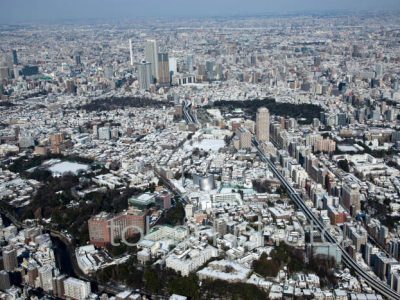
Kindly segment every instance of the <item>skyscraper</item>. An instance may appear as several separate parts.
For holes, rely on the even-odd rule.
[[[251,148],[251,135],[250,131],[243,127],[240,127],[238,131],[239,138],[240,142],[240,149],[247,149]]]
[[[12,51],[13,63],[14,65],[18,65],[18,61],[17,50],[13,49]]]
[[[4,290],[3,291],[10,288],[11,286],[10,282],[10,278],[8,272],[4,270],[3,270],[1,271],[0,272],[0,290]]]
[[[360,210],[361,208],[359,187],[355,184],[351,184],[347,183],[343,185],[342,190],[341,198],[343,206],[350,211],[352,215],[356,215]]]
[[[141,90],[149,90],[151,83],[152,85],[152,79],[151,81],[152,76],[152,72],[151,65],[153,65],[149,62],[143,61],[139,63],[137,63],[138,76],[139,86]]]
[[[10,78],[9,69],[8,67],[1,67],[0,65],[0,81],[5,80]]]
[[[129,42],[130,58],[130,63],[132,67],[134,65],[133,54],[132,40],[130,39],[129,38]]]
[[[214,70],[215,66],[215,61],[206,61],[206,66],[207,76],[208,80],[213,81],[215,78],[215,74]]]
[[[174,57],[169,57],[169,71],[174,73],[172,74],[176,75],[177,73],[177,59]]]
[[[191,72],[189,73],[193,72],[194,66],[194,56],[190,54],[190,55],[187,56],[187,60],[186,65],[187,63],[188,72]]]
[[[159,76],[158,75],[158,46],[156,41],[154,40],[148,40],[146,41],[145,50],[145,60],[151,63],[151,74],[153,81],[153,82],[158,80]]]
[[[377,78],[381,78],[383,75],[383,65],[381,64],[377,64],[375,68],[376,79]]]
[[[169,85],[170,83],[170,75],[169,64],[168,53],[158,53],[158,83],[161,85]]]
[[[3,259],[4,269],[9,272],[12,272],[18,265],[17,258],[17,254],[16,250],[11,247],[8,247],[3,250]]]
[[[1,67],[5,67],[12,68],[13,66],[13,58],[9,52],[2,52],[4,53],[0,53],[0,65]]]
[[[76,52],[74,57],[75,59],[75,64],[76,66],[80,66],[82,64],[81,61],[81,54],[78,52]]]
[[[11,55],[10,55],[7,53],[1,53],[0,51],[0,81],[2,80],[6,80],[11,78],[10,69],[12,69],[13,65]]]
[[[270,117],[268,109],[264,107],[262,107],[258,109],[256,116],[256,136],[259,141],[269,141],[269,131]]]

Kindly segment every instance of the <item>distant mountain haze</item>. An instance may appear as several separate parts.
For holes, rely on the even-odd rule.
[[[106,20],[131,19],[139,18],[177,17],[231,16],[238,15],[243,16],[252,15],[298,13],[327,12],[331,11],[350,12],[371,12],[400,10],[400,0],[394,0],[278,0],[203,0],[199,1],[191,0],[0,0],[0,24],[12,23],[46,22],[69,21],[80,21],[100,19]]]

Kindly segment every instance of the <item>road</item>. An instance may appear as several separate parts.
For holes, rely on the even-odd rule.
[[[342,253],[342,260],[346,266],[353,270],[359,276],[363,278],[368,285],[383,296],[389,299],[400,299],[400,295],[393,290],[385,283],[371,276],[356,263],[356,262],[345,250],[338,242],[321,221],[304,202],[300,195],[297,192],[289,183],[286,178],[282,175],[276,167],[265,155],[260,148],[258,142],[253,138],[253,144],[256,148],[261,159],[268,164],[273,173],[279,180],[286,190],[292,200],[303,212],[306,216],[318,229],[328,242],[337,244]]]
[[[184,100],[183,103],[183,115],[185,120],[187,124],[198,124],[197,115],[196,113],[192,113],[191,107],[192,109],[192,104],[190,101],[186,100]]]
[[[185,196],[182,192],[178,190],[172,182],[161,174],[156,168],[153,168],[153,170],[155,174],[162,182],[165,186],[175,194],[175,196],[179,197],[181,202],[184,204],[187,204],[188,202],[187,196]]]

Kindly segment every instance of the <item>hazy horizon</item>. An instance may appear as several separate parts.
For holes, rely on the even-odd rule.
[[[68,0],[1,0],[0,24],[13,24],[35,22],[53,22],[71,20],[79,21],[99,19],[110,20],[144,18],[177,17],[197,17],[230,16],[238,15],[243,16],[275,14],[304,13],[316,12],[320,13],[336,11],[362,12],[387,11],[400,10],[400,0],[381,0],[378,7],[376,1],[368,0],[361,0],[349,1],[343,0],[329,1],[307,0],[283,0],[279,1],[261,0],[251,0],[247,1],[239,0],[205,0],[197,2],[192,2],[180,0]]]

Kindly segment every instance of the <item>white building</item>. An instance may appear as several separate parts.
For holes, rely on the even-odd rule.
[[[218,257],[218,250],[210,245],[202,246],[195,246],[191,244],[191,248],[185,246],[181,247],[178,246],[175,250],[166,260],[166,266],[176,271],[181,273],[182,276],[188,276],[190,272],[194,271],[201,266],[207,261],[213,257]]]
[[[44,266],[40,268],[39,267],[38,273],[40,281],[40,285],[45,292],[47,292],[52,289],[53,270],[54,269],[50,266]]]
[[[192,218],[193,216],[193,212],[194,208],[192,204],[187,204],[185,207],[185,214],[186,218]]]
[[[246,268],[235,262],[226,260],[222,260],[220,261],[214,261],[209,263],[207,267],[197,272],[197,274],[201,280],[206,279],[212,279],[214,280],[219,279],[224,280],[230,282],[245,282],[250,274],[251,270]]]
[[[71,277],[70,277],[64,281],[64,290],[65,296],[66,298],[70,298],[78,300],[83,300],[88,298],[91,292],[90,283]]]
[[[177,74],[177,59],[174,57],[169,57],[169,71],[172,72],[174,73],[172,74]]]
[[[106,126],[107,127],[101,127],[98,129],[98,133],[99,139],[104,140],[110,140],[111,136],[111,134],[110,127]]]

